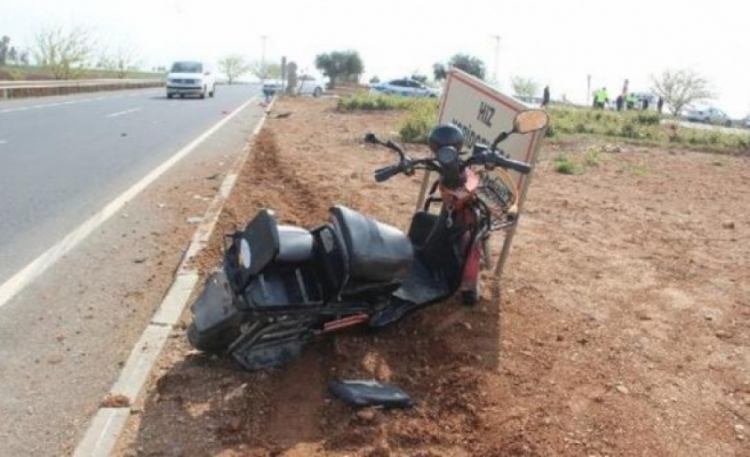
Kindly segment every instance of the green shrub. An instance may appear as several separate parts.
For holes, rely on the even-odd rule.
[[[602,162],[602,149],[598,147],[591,147],[586,150],[585,156],[585,164],[588,166],[599,166]]]
[[[422,103],[424,104],[415,105],[409,110],[409,114],[401,126],[399,133],[401,140],[408,143],[426,143],[429,132],[437,124],[437,107],[433,104]]]
[[[562,174],[573,175],[577,175],[583,173],[583,168],[578,164],[571,160],[568,156],[564,155],[560,155],[554,158],[554,167],[555,171]]]
[[[643,125],[659,125],[661,121],[661,117],[658,113],[652,112],[639,112],[636,116],[636,121]]]
[[[409,110],[415,107],[427,105],[437,108],[438,100],[430,99],[411,98],[391,95],[372,95],[365,93],[360,93],[349,96],[343,97],[338,100],[337,109],[344,111],[359,110],[373,111],[396,110]]]

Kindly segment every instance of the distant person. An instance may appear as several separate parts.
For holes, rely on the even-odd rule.
[[[660,115],[662,113],[664,102],[663,98],[660,96],[658,100],[657,107],[657,109]]]
[[[626,101],[628,111],[629,110],[631,110],[635,108],[636,98],[635,94],[633,93],[628,93]]]
[[[622,94],[620,94],[616,99],[616,101],[615,102],[617,111],[622,111],[622,110],[624,106],[624,98]]]
[[[544,109],[545,108],[549,105],[550,99],[550,94],[549,87],[548,85],[544,87],[543,96],[541,105]]]
[[[648,98],[644,98],[642,104],[642,108],[644,111],[648,110],[649,106],[649,100]]]
[[[600,109],[604,109],[609,100],[606,88],[602,87],[601,89],[596,92],[595,97],[596,102],[595,103],[596,108]]]

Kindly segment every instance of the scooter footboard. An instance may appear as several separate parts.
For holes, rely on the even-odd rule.
[[[196,301],[190,306],[194,316],[188,334],[191,344],[199,350],[210,351],[220,351],[226,348],[239,334],[239,328],[241,324],[241,314],[234,302],[234,296],[223,268],[211,274],[206,280],[203,291]]]

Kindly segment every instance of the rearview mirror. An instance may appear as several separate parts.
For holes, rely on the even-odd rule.
[[[549,118],[547,114],[544,110],[532,109],[518,113],[515,118],[513,130],[515,132],[524,134],[534,132],[545,128],[549,122]]]

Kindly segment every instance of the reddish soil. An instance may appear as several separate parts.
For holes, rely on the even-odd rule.
[[[561,152],[582,160],[585,147],[575,143],[546,146],[537,165],[508,265],[502,279],[486,276],[485,296],[479,306],[466,309],[453,300],[419,312],[388,329],[374,333],[353,331],[328,338],[308,347],[301,358],[285,368],[246,374],[230,361],[193,352],[180,328],[169,342],[144,396],[135,409],[115,455],[238,456],[547,456],[551,455],[616,456],[750,456],[750,205],[750,169],[746,158],[626,147],[619,153],[601,153],[601,163],[576,176],[555,173],[552,158]],[[420,178],[398,177],[380,185],[373,182],[372,170],[395,159],[386,151],[364,146],[360,140],[368,130],[392,135],[403,113],[337,113],[331,100],[292,99],[277,103],[274,112],[292,112],[291,117],[269,119],[228,203],[209,247],[197,261],[204,271],[219,263],[221,235],[246,222],[262,206],[274,207],[280,220],[312,227],[323,220],[331,203],[345,204],[405,229],[415,202]],[[413,395],[417,406],[405,411],[355,411],[326,395],[327,383],[336,378],[363,378],[394,382]]]

